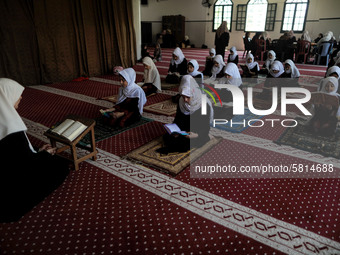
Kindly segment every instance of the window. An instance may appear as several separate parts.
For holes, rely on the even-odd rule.
[[[307,0],[286,0],[285,5],[283,16],[283,20],[281,30],[282,31],[280,32],[293,30],[295,32],[302,32],[304,29],[307,13],[308,5],[309,1]]]
[[[247,5],[237,5],[237,13],[236,26],[236,30],[240,31],[244,31],[245,30],[246,16]]]
[[[276,14],[277,4],[275,3],[273,4],[268,4],[267,15],[265,29],[267,31],[274,31],[275,22]]]
[[[217,0],[214,6],[214,12],[213,27],[213,31],[216,31],[219,26],[221,25],[222,21],[227,21],[229,31],[231,31],[232,13],[233,2],[230,0]]]
[[[245,30],[248,31],[265,31],[266,18],[267,12],[268,3],[267,0],[249,0],[247,7],[246,22],[246,26]]]

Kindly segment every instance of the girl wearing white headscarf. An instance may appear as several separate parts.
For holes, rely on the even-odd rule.
[[[229,56],[228,57],[227,63],[230,63],[231,62],[236,64],[237,65],[239,61],[236,47],[234,46],[232,47],[231,47]]]
[[[171,62],[170,60],[170,65],[168,70],[168,74],[166,78],[166,82],[172,84],[174,84],[179,83],[181,74],[182,75],[185,75],[187,72],[187,61],[182,51],[178,46],[173,52]]]
[[[150,57],[146,57],[142,60],[144,67],[144,84],[142,88],[147,96],[157,92],[157,91],[161,91],[161,81],[159,73],[153,61]]]
[[[340,67],[335,65],[336,66],[332,66],[327,70],[326,75],[326,77],[333,76],[337,78],[339,81],[340,77]]]
[[[289,78],[282,82],[283,86],[288,87],[299,87],[298,78],[299,80],[300,74],[300,73],[298,69],[295,65],[293,61],[289,59],[287,59],[284,63],[284,73],[280,76],[283,78]]]
[[[312,118],[309,123],[313,131],[318,134],[323,135],[329,136],[334,134],[340,113],[339,103],[336,108],[335,106],[329,107],[329,105],[325,106],[319,104],[314,106],[314,114]],[[339,100],[339,94],[337,93],[338,87],[338,81],[336,77],[330,76],[331,77],[324,78],[321,82],[321,88],[320,92],[322,92],[334,96]]]
[[[264,63],[263,68],[266,68],[268,71],[268,73],[271,67],[271,64],[275,61],[276,57],[276,53],[272,50],[271,50],[269,51],[268,52],[268,56]]]
[[[207,76],[211,76],[211,71],[214,64],[214,59],[216,55],[216,51],[215,48],[211,48],[209,52],[209,56],[206,57],[205,67],[203,72],[202,73]]]
[[[144,92],[142,88],[135,83],[136,76],[136,72],[131,68],[127,68],[120,72],[119,73],[121,85],[119,89],[118,95],[118,99],[116,105],[112,108],[106,110],[103,112],[108,112],[111,117],[108,121],[110,125],[115,126],[125,127],[139,120],[143,112],[143,108],[147,100]]]
[[[317,48],[319,48],[320,47],[322,43],[327,42],[329,42],[333,40],[333,32],[331,31],[327,31],[329,32],[326,32],[322,38],[317,42]]]
[[[7,222],[16,221],[40,202],[60,185],[69,173],[68,164],[60,158],[54,156],[56,149],[47,144],[38,149],[34,149],[29,140],[26,134],[27,128],[17,111],[20,102],[24,87],[13,80],[5,78],[0,78],[0,153],[2,161],[2,165],[0,173],[0,202],[1,206],[0,215],[0,222]]]
[[[186,131],[189,135],[169,134],[164,135],[164,147],[157,150],[160,154],[166,154],[170,152],[184,152],[189,150],[194,147],[200,147],[210,140],[209,135],[210,123],[213,118],[213,109],[209,100],[207,100],[208,107],[206,116],[201,114],[202,100],[202,94],[198,84],[193,77],[189,75],[182,76],[179,92],[181,96],[177,109],[176,115],[174,122],[182,131]]]
[[[189,61],[188,66],[188,74],[195,78],[198,84],[203,86],[203,73],[199,72],[199,66],[198,62],[194,59],[193,59]]]
[[[212,75],[211,75],[210,79],[215,80],[216,78],[220,78],[224,76],[223,69],[225,66],[226,65],[221,55],[216,55],[216,57],[214,59],[214,64],[211,71]]]
[[[311,38],[308,31],[307,30],[303,31],[303,32],[301,36],[301,40],[303,40],[311,42]]]
[[[254,56],[250,53],[248,53],[246,57],[246,65],[247,69],[243,69],[244,73],[243,74],[244,77],[252,78],[256,78],[258,75],[258,71],[259,73],[260,69],[259,65],[257,61],[254,61]]]
[[[282,63],[279,61],[274,61],[271,65],[271,67],[269,71],[269,73],[267,77],[269,78],[273,77],[271,78],[277,78],[281,76],[284,72],[284,68]]]
[[[238,68],[236,64],[234,63],[228,63],[224,69],[224,77],[220,79],[218,83],[221,84],[230,84],[239,87],[242,85],[242,81],[240,73]]]

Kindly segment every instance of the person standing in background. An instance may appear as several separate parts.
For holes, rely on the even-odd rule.
[[[216,53],[217,55],[221,55],[224,61],[225,52],[225,48],[228,47],[230,35],[229,37],[229,32],[226,21],[223,21],[216,31],[215,38],[215,45]]]

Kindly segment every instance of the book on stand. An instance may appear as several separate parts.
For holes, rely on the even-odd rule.
[[[177,124],[173,123],[169,123],[171,124],[164,124],[164,126],[166,130],[169,134],[176,134],[185,135],[189,135],[189,133],[185,131],[183,131],[179,128]]]
[[[71,141],[75,140],[88,126],[87,126],[82,123],[81,122],[70,119],[66,119],[60,124],[56,127],[50,130],[53,133],[55,133]]]

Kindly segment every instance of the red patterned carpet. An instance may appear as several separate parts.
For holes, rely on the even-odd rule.
[[[144,116],[155,120],[97,143],[99,153],[97,161],[89,160],[80,164],[80,171],[72,171],[63,185],[18,222],[0,225],[0,254],[193,254],[340,254],[339,199],[339,178],[248,178],[231,178],[226,174],[217,178],[191,178],[189,167],[175,177],[119,158],[165,133],[162,123],[171,122],[174,117],[145,112]],[[119,84],[116,76],[107,75],[80,82],[68,82],[42,86],[34,86],[25,89],[19,111],[28,127],[28,134],[33,144],[38,145],[48,141],[42,134],[46,129],[70,113],[92,118],[98,117],[99,109],[110,106],[108,102],[96,99],[117,93]],[[284,127],[273,128],[266,126],[262,128],[247,128],[239,134],[213,129],[211,134],[223,137],[223,141],[195,162],[241,166],[262,164],[285,165],[296,163],[310,166],[318,162],[331,163],[339,171],[340,159],[331,158],[272,143],[285,131]],[[325,67],[304,65],[298,65],[303,75],[312,75],[320,78],[324,75]],[[203,67],[208,50],[188,49],[183,51],[188,59],[196,58]],[[164,80],[172,50],[163,49],[163,62],[157,63]],[[148,98],[148,105],[166,100],[172,95],[166,92]],[[139,63],[135,68],[138,78],[142,77],[142,67]],[[312,83],[305,77],[306,88],[313,89]],[[264,118],[284,118],[275,113]]]

